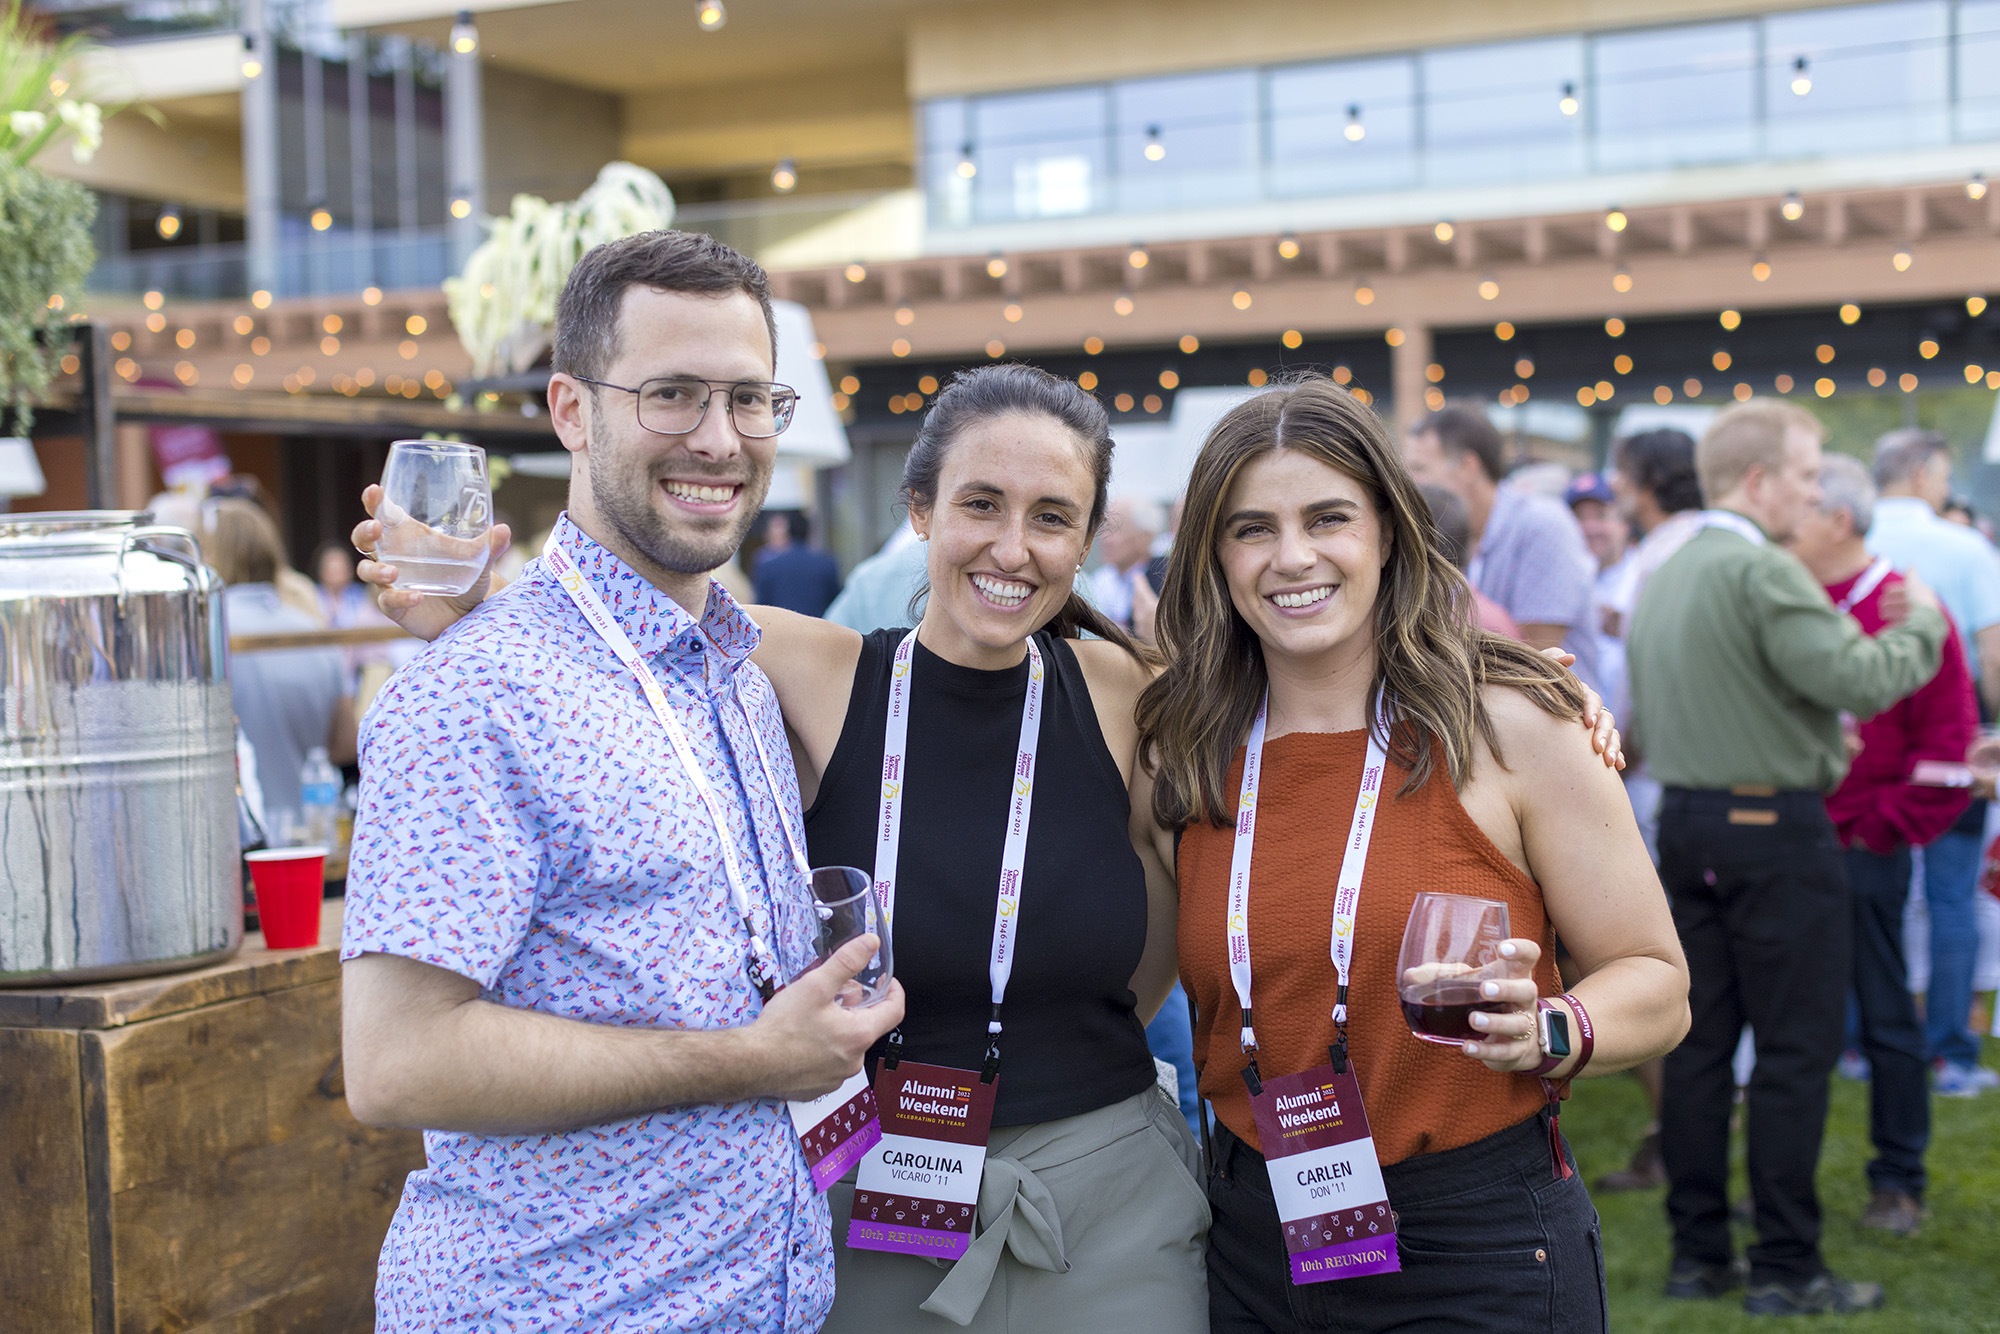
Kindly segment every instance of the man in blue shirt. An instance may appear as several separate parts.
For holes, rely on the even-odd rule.
[[[2000,713],[2000,554],[1979,532],[1940,517],[1949,493],[1953,450],[1939,432],[1909,428],[1886,433],[1877,443],[1873,477],[1880,492],[1866,544],[1871,554],[1888,557],[1898,570],[1912,571],[1931,586],[1959,628],[1986,719]],[[1970,1030],[1969,1015],[1979,940],[1975,902],[1981,863],[1987,802],[1975,800],[1951,830],[1918,851],[1929,915],[1931,976],[1925,1006],[1926,1042],[1936,1069],[1936,1090],[1940,1096],[1969,1097],[2000,1086],[2000,1074],[1979,1064],[1979,1040]]]
[[[808,545],[809,526],[805,515],[796,511],[772,513],[767,520],[765,545],[757,554],[753,576],[758,604],[785,608],[807,616],[821,617],[839,594],[842,586],[838,565],[831,556]]]
[[[597,247],[572,272],[559,303],[549,408],[561,443],[576,456],[567,515],[513,588],[481,604],[398,674],[372,708],[362,740],[363,779],[342,942],[347,1099],[362,1121],[425,1129],[427,1168],[411,1174],[381,1255],[377,1329],[816,1332],[832,1303],[829,1220],[783,1103],[832,1091],[904,1011],[899,988],[873,1009],[843,1010],[835,992],[871,955],[865,936],[809,972],[812,908],[793,855],[804,845],[796,784],[772,685],[749,659],[760,631],[708,574],[736,549],[767,492],[786,390],[772,384],[776,334],[763,270],[705,235],[658,231]],[[765,1000],[747,963],[754,949],[794,982]],[[629,671],[609,638],[636,652]]]

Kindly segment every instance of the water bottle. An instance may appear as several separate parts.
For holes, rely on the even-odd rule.
[[[326,747],[312,747],[301,771],[301,815],[308,844],[331,848],[334,842],[341,791],[341,774],[331,763]]]

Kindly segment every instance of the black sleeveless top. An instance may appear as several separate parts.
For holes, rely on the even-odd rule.
[[[1079,664],[1069,646],[1046,632],[1034,636],[1048,670],[1020,903],[1020,932],[1002,1014],[1001,1066],[993,1125],[1021,1125],[1081,1114],[1130,1097],[1155,1082],[1156,1073],[1128,984],[1145,944],[1147,904],[1143,868],[1130,843],[1128,792],[1103,738]],[[996,672],[965,668],[943,659],[915,644],[898,868],[893,970],[907,992],[903,1058],[931,1064],[978,1070],[985,1052],[992,928],[1028,663]],[[905,629],[889,629],[866,635],[842,732],[805,823],[811,861],[874,870],[890,671]]]

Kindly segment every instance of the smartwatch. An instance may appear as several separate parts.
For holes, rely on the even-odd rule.
[[[1592,1052],[1594,1035],[1587,1014],[1573,996],[1564,993],[1562,998],[1574,1011],[1580,1031],[1573,1033],[1569,1011],[1545,998],[1537,998],[1536,1035],[1543,1060],[1533,1073],[1545,1078],[1575,1052],[1579,1056],[1569,1074],[1572,1078],[1584,1068]]]

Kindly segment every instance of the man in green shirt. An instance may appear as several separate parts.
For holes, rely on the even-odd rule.
[[[1726,1189],[1733,1054],[1746,1023],[1755,1031],[1756,1063],[1748,1091],[1747,1141],[1758,1240],[1749,1250],[1748,1313],[1775,1314],[1873,1309],[1883,1301],[1879,1285],[1841,1280],[1827,1272],[1820,1250],[1820,1214],[1814,1179],[1827,1110],[1829,1079],[1841,1046],[1850,968],[1852,916],[1842,854],[1823,802],[1848,765],[1840,713],[1871,717],[1934,676],[1947,629],[1933,594],[1912,577],[1906,619],[1871,638],[1834,606],[1812,574],[1781,547],[1819,498],[1822,428],[1806,410],[1778,400],[1752,400],[1721,413],[1697,446],[1696,467],[1710,505],[1702,529],[1650,579],[1634,615],[1628,650],[1635,736],[1663,787],[1659,866],[1690,967],[1693,1027],[1667,1063],[1661,1135],[1675,1248],[1668,1296],[1718,1297],[1742,1280],[1732,1250]]]

